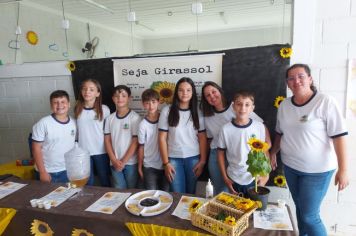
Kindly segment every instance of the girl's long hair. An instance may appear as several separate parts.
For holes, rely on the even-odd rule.
[[[175,127],[178,125],[180,117],[179,116],[179,103],[180,103],[178,95],[178,90],[181,83],[186,82],[190,84],[192,88],[192,97],[189,103],[189,109],[191,113],[191,116],[193,120],[193,124],[195,129],[199,130],[200,126],[199,125],[198,106],[198,102],[196,90],[194,83],[191,79],[187,77],[183,77],[177,82],[174,93],[172,105],[171,105],[168,117],[168,122],[169,126]]]
[[[84,99],[82,94],[82,90],[84,86],[85,83],[90,82],[94,83],[99,93],[100,93],[98,97],[95,99],[94,108],[93,108],[96,114],[96,117],[94,117],[100,121],[104,120],[103,119],[102,99],[102,91],[100,83],[97,80],[93,79],[87,79],[83,81],[80,86],[80,90],[79,94],[78,99],[76,102],[76,104],[74,110],[74,114],[76,119],[79,117],[84,108],[84,103],[85,105]]]
[[[206,99],[204,95],[204,89],[209,86],[211,86],[215,88],[220,92],[223,106],[224,106],[224,109],[227,105],[227,102],[223,91],[221,87],[219,85],[212,81],[206,81],[203,86],[202,88],[201,99],[200,107],[204,116],[206,117],[213,116],[215,111],[214,106],[210,105]]]

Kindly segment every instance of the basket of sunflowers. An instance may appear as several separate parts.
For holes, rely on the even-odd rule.
[[[242,234],[248,227],[249,223],[249,217],[259,206],[260,208],[260,203],[251,200],[237,195],[233,195],[225,192],[222,192],[211,200],[202,205],[202,206],[191,212],[191,220],[193,225],[205,230],[211,233],[216,235],[233,236],[238,236]]]

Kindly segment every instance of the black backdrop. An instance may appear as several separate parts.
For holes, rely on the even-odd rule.
[[[240,90],[247,90],[255,92],[255,111],[265,122],[271,133],[272,140],[273,140],[277,109],[274,105],[274,101],[277,96],[286,96],[285,72],[290,63],[289,59],[282,58],[278,51],[283,47],[290,47],[290,45],[284,44],[271,45],[256,47],[234,49],[204,53],[188,53],[179,55],[190,55],[214,53],[224,53],[222,69],[222,87],[229,102],[235,93]],[[135,58],[133,57],[116,57],[112,58],[108,58],[74,61],[76,68],[72,73],[74,91],[77,99],[80,83],[85,79],[90,78],[98,80],[101,84],[103,93],[103,103],[109,106],[112,112],[116,109],[110,97],[114,86],[113,59]],[[277,173],[271,174],[271,178],[273,181],[273,176],[282,171],[277,169]],[[207,179],[206,171],[202,179]]]

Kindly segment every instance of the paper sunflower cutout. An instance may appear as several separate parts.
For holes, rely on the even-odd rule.
[[[260,152],[264,152],[268,150],[269,146],[267,143],[260,140],[256,138],[253,137],[248,140],[248,144],[250,147],[252,151]]]
[[[160,96],[160,103],[165,103],[170,104],[172,103],[175,87],[175,83],[171,83],[166,81],[157,81],[152,83],[151,88],[152,89],[158,92]]]
[[[280,103],[286,98],[282,96],[278,96],[275,98],[274,105],[277,109],[278,107],[279,109]]]
[[[36,45],[38,42],[38,36],[36,32],[32,31],[28,31],[26,35],[26,38],[29,44],[30,43],[32,45]]]
[[[229,225],[234,226],[236,225],[236,219],[232,216],[227,216],[224,221],[224,223]]]
[[[31,224],[31,234],[35,236],[52,236],[54,233],[47,223],[34,219],[32,223]]]
[[[71,72],[74,71],[75,71],[76,67],[74,62],[73,61],[69,61],[66,65],[66,66]]]
[[[72,235],[70,236],[94,236],[94,235],[86,230],[82,229],[78,229],[74,228],[72,232]]]
[[[202,202],[198,201],[200,200],[195,199],[193,200],[192,201],[189,206],[189,212],[193,213],[194,212],[200,208],[202,204]]]
[[[281,48],[280,51],[280,56],[283,58],[290,58],[291,56],[293,51],[292,48],[288,47],[283,47],[285,48]]]
[[[279,187],[285,187],[286,185],[286,178],[282,175],[277,175],[274,179],[274,184]]]

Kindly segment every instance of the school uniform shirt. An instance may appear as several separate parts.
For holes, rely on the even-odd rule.
[[[44,117],[40,120],[33,126],[32,133],[32,139],[34,142],[38,142],[42,143],[42,151],[44,167],[48,173],[53,173],[62,171],[66,170],[64,156],[64,154],[74,147],[75,140],[76,134],[76,125],[73,119],[69,116],[67,122],[62,122],[57,120],[53,114],[48,116]],[[34,169],[38,170],[36,165]]]
[[[159,150],[158,143],[158,120],[154,122],[149,121],[146,117],[140,122],[138,132],[138,141],[139,145],[143,145],[144,147],[144,156],[143,163],[144,167],[148,168],[163,169],[161,157]]]
[[[214,116],[204,117],[205,125],[206,130],[208,139],[211,139],[210,146],[211,149],[216,149],[220,130],[223,125],[229,122],[236,117],[236,116],[231,103],[231,105],[226,108],[225,110],[221,111],[214,111]],[[263,121],[256,113],[252,112],[250,115],[250,119],[251,118],[258,121],[263,122]]]
[[[195,156],[200,154],[198,136],[198,132],[205,132],[204,121],[201,113],[199,111],[199,123],[200,127],[199,130],[195,130],[193,123],[190,110],[188,109],[179,109],[179,116],[180,118],[177,126],[175,127],[169,126],[168,121],[168,117],[170,106],[166,106],[162,109],[161,113],[158,126],[160,131],[168,132],[168,141],[167,139],[168,147],[168,156],[175,158],[185,158]]]
[[[137,132],[139,123],[141,120],[140,116],[134,111],[130,110],[125,116],[119,117],[116,112],[115,112],[108,116],[105,122],[104,129],[104,135],[111,135],[112,144],[115,155],[117,159],[121,160],[128,149],[131,143],[133,137],[137,137]],[[133,156],[128,160],[127,164],[132,165],[137,163],[137,153],[135,152]]]
[[[81,147],[89,151],[90,155],[98,155],[106,153],[105,149],[104,140],[104,119],[110,115],[110,110],[106,105],[102,105],[103,113],[103,118],[101,121],[96,118],[96,111],[92,108],[83,108],[83,109],[80,115],[77,119],[78,137],[78,142]]]
[[[251,174],[247,171],[248,167],[246,163],[250,149],[248,142],[251,137],[254,137],[263,141],[265,140],[265,127],[263,123],[252,119],[251,118],[248,124],[242,126],[235,124],[234,120],[224,125],[221,129],[218,140],[218,150],[226,150],[226,156],[228,164],[227,169],[227,173],[228,177],[238,184],[243,185],[247,185],[251,183],[254,179]]]
[[[317,92],[312,97],[309,101],[302,105],[295,104],[291,98],[285,99],[280,105],[277,116],[276,132],[282,135],[280,145],[282,162],[288,166],[301,172],[314,173],[319,173],[334,170],[337,166],[337,160],[333,148],[332,139],[343,135],[347,135],[347,130],[345,122],[336,102],[333,98],[327,95]]]

